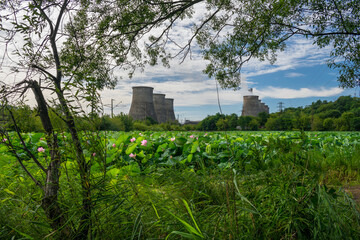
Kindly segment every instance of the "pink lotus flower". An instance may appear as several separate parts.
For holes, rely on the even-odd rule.
[[[134,142],[136,139],[134,137],[129,140],[132,142]]]
[[[92,155],[93,156],[97,155],[96,154],[95,151]]]
[[[43,140],[43,138],[40,138],[40,140]]]
[[[142,134],[140,131],[139,135],[141,136]]]
[[[175,141],[175,137],[174,137],[169,140],[174,141]]]
[[[147,140],[142,140],[141,143],[142,146],[146,146],[147,144]]]
[[[4,137],[3,142],[6,142],[8,140],[5,138]]]
[[[115,142],[112,146],[112,147],[116,147],[116,146]]]
[[[190,138],[194,138],[194,136],[192,135],[190,135]]]
[[[43,147],[39,147],[37,150],[39,151],[37,152],[43,152],[41,153],[45,152],[45,149]]]
[[[129,157],[134,158],[136,157],[136,154],[131,153],[129,156]]]
[[[207,136],[209,134],[205,133],[204,136]]]

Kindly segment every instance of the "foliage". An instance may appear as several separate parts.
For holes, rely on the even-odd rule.
[[[17,162],[41,191],[41,207],[56,238],[63,239],[71,238],[78,239],[86,239],[90,233],[94,202],[92,197],[101,186],[93,188],[92,159],[87,157],[85,147],[80,133],[82,126],[89,130],[95,130],[98,125],[96,116],[101,110],[98,91],[107,88],[113,88],[118,80],[113,74],[114,66],[129,70],[130,75],[138,65],[138,60],[142,58],[136,43],[139,37],[150,29],[128,22],[132,9],[137,7],[128,2],[120,1],[110,1],[105,4],[100,1],[77,1],[63,0],[37,1],[5,0],[0,2],[0,36],[3,48],[1,66],[8,69],[6,73],[15,75],[15,81],[1,83],[1,110],[6,109],[9,113],[14,129],[17,133],[18,140],[8,141],[6,145]],[[23,99],[29,95],[27,90],[31,90],[36,102],[36,110],[45,133],[43,146],[39,146],[38,151],[47,149],[46,161],[42,161],[43,156],[36,155],[36,149],[30,147],[21,134],[23,128],[28,132],[32,126],[25,120],[18,117],[11,107],[12,99]],[[68,208],[60,203],[60,194],[64,172],[62,165],[69,157],[77,167],[77,178],[73,178],[75,186],[80,187],[75,191],[80,192],[81,204],[77,205],[78,219],[67,214]],[[62,145],[57,133],[65,129],[70,133],[69,137],[72,141],[68,148]],[[115,127],[131,130],[131,121],[121,116],[123,125]],[[3,139],[9,139],[8,128],[0,128],[0,134]],[[85,114],[81,104],[85,105],[91,109],[90,115]],[[19,113],[33,113],[30,109],[24,109]],[[35,165],[29,166],[23,161],[31,161]],[[99,142],[97,148],[104,147]],[[31,168],[36,168],[41,174],[35,171]],[[20,150],[26,155],[20,155]],[[145,23],[151,25],[155,23]]]
[[[318,239],[356,239],[359,234],[360,215],[355,203],[341,186],[360,183],[359,173],[360,135],[355,133],[245,132],[211,133],[199,132],[114,132],[89,133],[83,132],[81,136],[86,157],[92,161],[92,179],[90,183],[94,188],[92,198],[94,205],[92,218],[91,237],[113,239],[150,238],[177,239],[181,236],[191,239],[236,239],[240,237],[248,239],[290,239],[295,238]],[[14,159],[14,154],[6,149],[7,141],[12,141],[23,161],[33,175],[45,175],[30,161],[26,160],[26,153],[21,149],[15,133],[11,133],[8,139],[0,144],[0,200],[0,238],[24,237],[30,239],[53,238],[52,231],[44,212],[39,207],[42,192]],[[67,207],[67,212],[75,222],[81,220],[81,185],[78,181],[77,166],[74,158],[69,134],[59,134],[59,142],[64,149],[68,149],[67,158],[61,165],[65,173],[61,177],[59,202]],[[22,133],[27,145],[38,157],[41,162],[49,161],[49,154],[43,133]],[[36,151],[40,147],[45,147],[45,152]]]
[[[238,88],[241,80],[241,70],[244,64],[255,58],[261,61],[275,62],[279,51],[284,51],[291,39],[299,39],[304,38],[312,40],[313,44],[321,48],[329,47],[331,50],[328,63],[329,67],[339,70],[338,82],[343,87],[354,87],[359,84],[359,76],[360,64],[359,59],[360,13],[358,9],[358,0],[335,1],[301,0],[255,0],[251,1],[241,0],[229,0],[225,1],[211,0],[195,0],[191,1],[172,2],[154,1],[150,3],[145,1],[131,11],[131,15],[126,15],[128,22],[135,21],[129,29],[139,26],[145,28],[147,22],[151,22],[161,26],[160,31],[152,32],[147,50],[150,58],[149,63],[154,64],[159,60],[166,65],[169,57],[166,52],[166,47],[171,43],[170,50],[180,49],[171,56],[182,56],[183,61],[191,52],[195,38],[202,51],[205,59],[211,61],[203,71],[218,81],[223,88]],[[201,9],[202,13],[194,22],[189,24],[193,31],[186,44],[182,45],[172,38],[172,29],[185,18],[192,18],[197,9]],[[112,17],[104,25],[111,28]]]
[[[202,28],[198,37],[198,41],[204,50],[204,57],[211,62],[204,71],[210,76],[214,76],[223,87],[236,87],[240,80],[240,71],[244,63],[248,62],[252,58],[256,58],[262,61],[267,60],[273,64],[276,60],[276,52],[284,50],[289,39],[301,36],[311,39],[320,48],[330,46],[332,50],[330,54],[329,67],[340,69],[338,80],[342,87],[353,87],[358,84],[360,67],[359,56],[359,20],[358,0],[340,1],[305,1],[301,0],[267,1],[260,0],[250,1],[238,1],[212,1],[210,5],[214,8],[214,15],[210,17],[209,24]],[[215,37],[226,31],[224,40],[220,41]]]
[[[360,102],[359,98],[348,96],[341,96],[336,101],[332,102],[323,101],[319,100],[306,107],[290,108],[285,109],[282,113],[276,113],[270,114],[270,119],[267,120],[266,125],[266,130],[289,130],[298,129],[306,131],[308,130],[319,131],[325,130],[328,131],[355,131],[359,130],[357,118],[358,114],[357,109]]]

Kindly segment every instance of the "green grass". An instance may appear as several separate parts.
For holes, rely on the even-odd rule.
[[[112,132],[91,136],[83,136],[88,158],[92,163],[92,177],[91,181],[93,209],[91,232],[92,239],[357,239],[360,234],[360,216],[358,206],[344,190],[345,186],[359,184],[360,133],[310,133],[302,134],[298,132],[250,132],[206,133],[165,132],[127,133]],[[11,155],[1,146],[0,160],[0,239],[53,239],[54,235],[40,206],[41,192],[26,175]],[[70,150],[65,153],[67,157],[62,166],[60,193],[60,201],[73,225],[80,221],[81,203],[80,198],[81,190],[76,169]],[[30,148],[35,149],[41,144],[39,134],[35,137],[30,134],[27,139]],[[40,179],[44,177],[33,168],[31,161],[27,160],[26,164]],[[61,143],[64,151],[70,146],[64,137]],[[145,138],[148,142],[147,147],[140,144]],[[128,156],[131,152],[138,155],[135,159]],[[47,161],[45,156],[38,155],[42,161]],[[133,143],[129,140],[134,137],[138,139]],[[173,136],[176,140],[170,141]]]

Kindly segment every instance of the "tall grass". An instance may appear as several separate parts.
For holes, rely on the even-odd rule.
[[[307,136],[295,135],[291,137],[275,137],[264,138],[250,137],[244,141],[231,143],[236,145],[227,156],[229,164],[222,164],[221,160],[210,158],[205,154],[190,165],[181,164],[148,166],[142,174],[129,168],[116,175],[106,174],[93,174],[91,183],[94,210],[92,217],[91,235],[88,239],[262,239],[358,239],[360,235],[360,219],[359,208],[344,190],[343,186],[359,182],[359,146],[351,144],[344,148],[329,140],[327,144]],[[20,168],[9,159],[0,154],[0,202],[0,239],[54,239],[40,205],[40,193],[26,177]],[[71,165],[64,164],[62,179],[60,202],[66,207],[68,216],[75,222],[78,218],[81,204],[79,198],[81,186],[74,184],[78,177]],[[217,147],[222,151],[226,151],[227,147],[225,143]],[[102,166],[106,166],[106,159]]]

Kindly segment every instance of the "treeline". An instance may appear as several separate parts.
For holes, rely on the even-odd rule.
[[[197,125],[182,125],[177,122],[165,123],[159,124],[150,118],[143,121],[135,121],[126,114],[121,114],[111,117],[108,115],[101,116],[97,115],[87,116],[76,116],[77,127],[81,130],[93,130],[128,131],[137,130],[144,131],[148,130],[155,131],[177,131],[198,130],[203,131],[246,130],[288,130],[321,131],[360,131],[360,98],[348,96],[343,96],[332,102],[318,100],[307,107],[287,108],[284,111],[270,114],[261,113],[256,117],[249,116],[225,115],[219,113],[209,116],[204,119]],[[31,109],[27,104],[10,108],[17,125],[12,122],[8,111],[3,110],[0,114],[0,120],[10,130],[20,129],[24,132],[42,132],[43,130],[41,122],[36,109]],[[66,126],[59,111],[53,110],[50,114],[54,124],[54,128],[60,131],[66,131]]]
[[[257,130],[261,129],[270,130],[283,130],[326,131],[360,131],[360,99],[356,97],[346,96],[342,96],[333,102],[323,101],[319,100],[306,107],[290,108],[286,108],[284,111],[270,114],[260,113],[257,117],[247,116],[242,116],[238,117],[236,114],[224,115],[218,114],[206,117],[198,126],[198,130],[233,130],[237,129],[246,130]]]
[[[145,131],[149,130],[154,131],[178,131],[195,130],[195,126],[189,126],[185,125],[183,126],[177,122],[171,122],[159,124],[151,118],[141,121],[135,121],[128,115],[122,113],[111,117],[107,115],[100,116],[96,114],[93,114],[89,116],[75,116],[75,120],[77,127],[80,131],[101,131],[105,130],[112,131],[130,131],[134,130]],[[44,131],[37,109],[33,109],[29,106],[24,104],[23,105],[11,106],[6,110],[4,109],[0,110],[0,124],[8,130],[13,131],[18,129],[22,132],[42,132]],[[56,131],[62,132],[67,131],[67,128],[60,110],[54,109],[49,113],[53,126]],[[16,125],[12,119],[12,118],[16,121]]]

